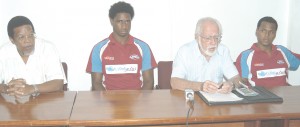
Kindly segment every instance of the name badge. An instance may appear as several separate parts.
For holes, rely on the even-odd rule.
[[[122,64],[118,65],[106,65],[105,68],[107,74],[126,74],[133,73],[137,73],[138,67],[138,65],[136,64]]]

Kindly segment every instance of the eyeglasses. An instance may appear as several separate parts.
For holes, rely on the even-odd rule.
[[[205,36],[200,35],[200,36],[205,42],[212,41],[216,42],[220,42],[220,41],[222,37],[223,36],[207,36],[209,37]]]
[[[30,40],[34,40],[36,36],[35,35],[33,32],[32,34],[26,35],[19,35],[15,38],[19,41],[24,41],[26,39]]]

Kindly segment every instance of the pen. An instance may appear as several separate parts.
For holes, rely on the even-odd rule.
[[[218,89],[221,89],[223,85],[223,84],[224,83],[220,84]]]

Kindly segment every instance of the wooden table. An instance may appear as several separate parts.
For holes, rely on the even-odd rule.
[[[270,105],[273,106],[269,108],[271,108],[273,112],[279,112],[281,115],[281,119],[284,120],[284,127],[300,127],[300,86],[292,86],[288,87],[275,87],[269,90],[271,90],[271,91],[284,99],[282,104],[278,105]]]
[[[0,96],[0,126],[135,126],[185,126],[186,122],[187,113],[190,107],[188,103],[186,103],[183,91],[175,90],[153,90],[151,91],[115,91],[93,92],[87,91],[71,92],[73,91],[43,94],[23,104],[13,104]],[[269,103],[243,104],[212,106],[207,105],[197,96],[195,97],[194,110],[191,111],[188,121],[190,127],[222,127],[226,126],[235,127],[257,127],[261,126],[282,127],[300,127],[300,86],[294,86],[292,87],[281,87],[271,88],[270,90],[284,99],[283,103]],[[73,98],[76,98],[75,103]]]
[[[68,126],[69,119],[74,101],[77,92],[56,92],[54,93],[50,93],[42,94],[35,98],[32,98],[28,101],[24,103],[15,103],[13,97],[9,98],[0,95],[0,126],[56,126]]]
[[[78,92],[69,123],[70,126],[131,126],[135,125],[140,126],[164,126],[168,125],[177,126],[185,126],[189,105],[186,103],[183,91],[175,90],[154,90],[150,91],[122,91],[86,92],[82,91]],[[191,126],[213,126],[217,127],[220,126],[243,127],[270,126],[262,123],[270,121],[276,126],[291,125],[299,126],[298,119],[300,119],[300,87],[281,87],[269,89],[285,99],[283,103],[268,103],[246,104],[223,105],[219,106],[209,106],[197,96],[195,98],[194,109],[191,113],[190,117],[188,121]],[[291,123],[291,119],[296,120]]]

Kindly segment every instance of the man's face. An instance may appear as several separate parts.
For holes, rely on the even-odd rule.
[[[275,38],[276,36],[276,27],[274,23],[271,23],[263,21],[259,27],[258,29],[257,27],[256,34],[258,42],[259,45],[266,46],[270,46]]]
[[[113,28],[113,32],[118,36],[120,37],[124,37],[128,36],[131,28],[131,17],[129,13],[117,13],[117,15],[112,19],[110,19],[111,24]]]
[[[13,30],[14,32],[13,38],[10,38],[11,42],[15,44],[18,51],[21,57],[22,56],[28,56],[32,54],[33,54],[35,47],[35,35],[31,26],[29,25],[24,25],[17,27]]]
[[[217,48],[220,41],[221,37],[219,34],[219,29],[217,24],[210,22],[205,22],[203,25],[201,32],[201,33],[198,38],[198,41],[201,52],[208,56],[212,56],[217,52]]]

